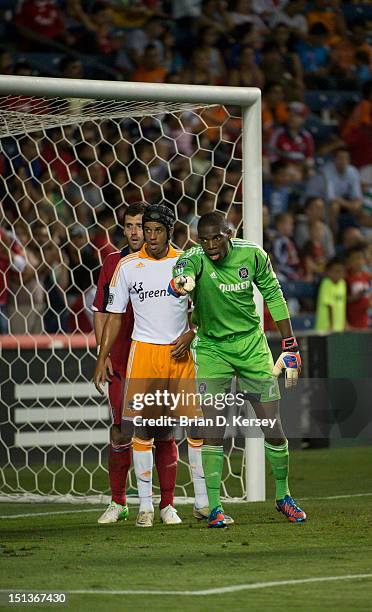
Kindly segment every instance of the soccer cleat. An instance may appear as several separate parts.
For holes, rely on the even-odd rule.
[[[177,511],[174,507],[169,504],[169,505],[164,508],[160,510],[160,517],[162,522],[167,525],[173,525],[182,523],[181,519],[178,515]]]
[[[194,505],[193,510],[193,515],[198,521],[205,520],[209,518],[209,507],[197,508]],[[224,516],[226,525],[229,525],[234,524],[234,519],[231,517],[225,514]]]
[[[137,516],[136,522],[136,526],[141,527],[151,527],[153,526],[154,516],[154,512],[152,511],[140,511]]]
[[[286,495],[283,499],[276,501],[276,510],[281,513],[285,515],[290,522],[302,522],[306,520],[306,513],[298,506],[290,495]]]
[[[225,521],[225,516],[221,509],[222,508],[216,507],[211,512],[209,516],[208,523],[208,528],[226,528],[227,526],[226,522]]]
[[[111,501],[103,514],[99,518],[97,522],[100,524],[109,524],[116,523],[122,520],[127,520],[129,514],[128,505],[121,505],[113,501]]]

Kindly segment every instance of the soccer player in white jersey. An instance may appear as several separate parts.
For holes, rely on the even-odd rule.
[[[168,292],[169,277],[180,253],[169,244],[175,220],[174,214],[166,205],[148,205],[143,217],[143,226],[145,243],[141,250],[122,259],[118,264],[112,278],[107,309],[109,313],[102,336],[100,351],[93,380],[99,391],[106,378],[105,360],[119,331],[122,314],[126,309],[130,299],[134,313],[134,325],[131,348],[126,374],[127,382],[124,400],[124,419],[134,419],[138,414],[132,407],[130,400],[133,396],[134,384],[136,392],[140,388],[143,393],[154,390],[154,382],[161,391],[166,388],[180,391],[182,386],[194,389],[194,365],[188,349],[195,333],[189,329],[188,316],[188,298],[174,301]],[[152,501],[153,441],[153,429],[145,426],[137,426],[133,440],[133,460],[137,481],[140,505],[136,526],[152,527],[154,518],[154,510]],[[202,519],[208,515],[208,502],[201,458],[202,440],[188,439],[189,460],[193,478],[195,494],[194,517]],[[168,524],[176,524],[181,522],[174,507],[170,506],[160,511],[161,520]],[[191,406],[186,416],[196,416],[200,407]],[[176,409],[170,416],[179,416]],[[155,413],[158,406],[150,409]],[[184,412],[186,407],[178,405]]]

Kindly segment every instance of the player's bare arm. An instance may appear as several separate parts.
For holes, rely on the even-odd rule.
[[[103,331],[106,321],[108,317],[108,314],[102,312],[94,311],[93,316],[93,323],[96,341],[97,349],[97,355],[99,355],[102,338]],[[109,355],[106,359],[106,371],[112,376],[114,373],[112,363]]]
[[[111,313],[107,316],[107,320],[104,326],[101,341],[100,353],[98,357],[94,375],[94,384],[101,395],[105,394],[104,393],[102,386],[106,381],[110,381],[108,374],[107,376],[106,360],[110,352],[111,348],[119,333],[121,325],[122,313]]]

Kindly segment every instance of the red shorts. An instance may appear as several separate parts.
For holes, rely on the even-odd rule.
[[[114,370],[114,374],[111,379],[108,389],[109,401],[111,410],[112,420],[112,425],[121,425],[122,419],[122,409],[123,395],[125,380],[119,373],[118,371]]]

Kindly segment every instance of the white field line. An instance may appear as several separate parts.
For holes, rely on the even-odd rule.
[[[99,512],[104,504],[102,504],[97,508],[93,509],[73,510],[64,510],[48,512],[28,513],[19,514],[11,515],[0,515],[0,520],[7,520],[12,519],[32,517],[39,516],[52,516],[61,514],[69,514],[91,512]],[[372,492],[368,493],[364,493],[348,494],[332,496],[321,497],[303,498],[297,498],[302,501],[324,500],[341,499],[345,499],[357,497],[361,497],[372,496]],[[249,503],[248,502],[240,500],[240,503],[245,503]],[[224,503],[229,503],[229,500],[224,500]],[[0,501],[5,503],[5,498]],[[21,503],[20,501],[15,503]],[[239,503],[234,501],[234,503]]]
[[[294,586],[308,584],[349,580],[355,580],[368,579],[372,578],[372,573],[366,574],[342,575],[276,581],[251,583],[208,589],[190,591],[186,590],[154,590],[150,589],[130,590],[117,590],[113,591],[97,589],[89,589],[69,590],[65,592],[70,595],[102,595],[106,596],[125,595],[158,595],[162,596],[166,595],[175,596],[205,596],[230,593],[247,590],[254,590],[279,587],[284,586]],[[17,592],[36,592],[35,589],[20,589],[13,588],[11,589],[1,589],[0,593]],[[38,589],[37,592],[43,592],[43,589]]]

